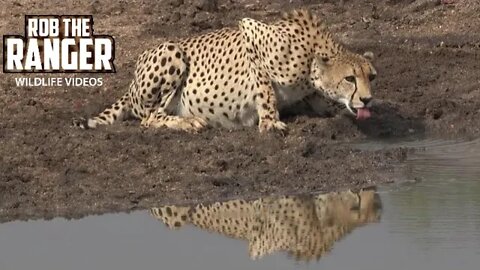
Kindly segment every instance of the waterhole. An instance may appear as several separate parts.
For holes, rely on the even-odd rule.
[[[394,177],[404,178],[406,184],[392,185],[370,189],[321,194],[313,194],[267,197],[251,201],[236,200],[187,206],[164,205],[145,211],[86,217],[78,220],[55,219],[47,221],[16,221],[0,224],[0,270],[23,269],[47,270],[56,269],[170,269],[209,269],[328,269],[385,270],[422,269],[426,270],[477,269],[480,264],[480,140],[462,141],[430,141],[367,143],[359,144],[359,148],[373,150],[388,147],[406,147],[415,149],[398,168],[403,173]]]

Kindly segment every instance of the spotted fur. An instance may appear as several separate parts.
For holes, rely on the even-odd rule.
[[[192,207],[172,206],[167,206],[151,209],[151,214],[171,229],[177,229],[186,224],[191,224],[197,227],[222,234],[233,238],[247,240],[249,244],[249,254],[252,259],[259,258],[277,251],[285,251],[298,260],[307,260],[318,259],[331,249],[334,243],[342,238],[355,228],[369,222],[378,221],[380,214],[380,202],[377,194],[372,190],[362,190],[358,192],[349,191],[313,196],[290,196],[265,198],[253,201],[235,200],[207,205],[201,204]]]
[[[372,97],[370,91],[370,82],[377,74],[371,63],[372,54],[368,53],[362,56],[349,51],[335,41],[322,22],[306,10],[297,10],[287,14],[278,22],[267,24],[247,17],[239,22],[238,29],[224,29],[174,42],[167,42],[153,49],[145,51],[137,61],[134,80],[131,82],[129,90],[122,98],[97,116],[86,120],[76,120],[75,124],[83,128],[94,128],[99,125],[111,124],[129,112],[141,120],[141,125],[147,127],[164,127],[196,132],[208,125],[230,128],[241,126],[251,126],[257,124],[261,132],[271,130],[285,130],[286,126],[279,118],[279,110],[302,100],[311,101],[311,106],[318,106],[315,96],[320,94],[345,104],[353,114],[357,108],[368,106]]]

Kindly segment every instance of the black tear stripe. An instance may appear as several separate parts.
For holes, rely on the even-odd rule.
[[[353,99],[355,94],[356,93],[358,88],[357,87],[357,82],[355,79],[354,86],[355,84],[355,89],[351,97],[350,102],[353,103]]]
[[[357,80],[356,78],[354,82],[355,88],[355,89],[351,97],[350,102],[353,103],[353,100],[354,96],[358,89],[357,84]],[[363,70],[361,66],[360,67],[362,74],[363,72]]]

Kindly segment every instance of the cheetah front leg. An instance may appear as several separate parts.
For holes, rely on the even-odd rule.
[[[275,130],[279,131],[283,133],[286,132],[287,128],[286,124],[279,120],[279,112],[277,108],[277,101],[274,89],[270,80],[264,74],[262,77],[261,73],[257,73],[257,78],[256,83],[257,93],[255,99],[257,110],[259,117],[259,128],[260,132],[272,131]]]

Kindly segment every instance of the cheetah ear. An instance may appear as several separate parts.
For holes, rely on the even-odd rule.
[[[374,60],[374,56],[373,52],[369,51],[367,51],[363,54],[363,58],[364,56],[367,60],[372,61]]]

